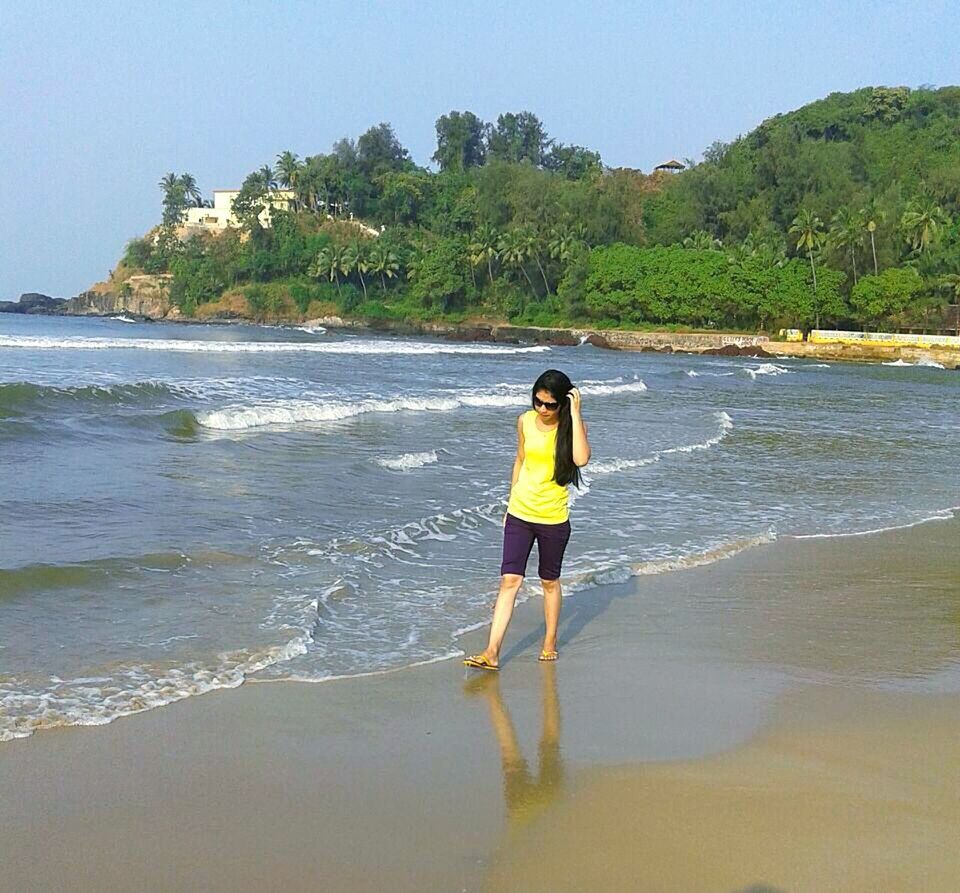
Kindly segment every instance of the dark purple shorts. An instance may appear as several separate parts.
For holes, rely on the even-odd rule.
[[[570,520],[557,524],[533,523],[518,518],[508,513],[504,527],[503,556],[501,567],[501,574],[512,574],[525,575],[527,562],[535,539],[537,541],[539,558],[538,573],[541,580],[557,580],[560,576],[563,556],[571,533]]]

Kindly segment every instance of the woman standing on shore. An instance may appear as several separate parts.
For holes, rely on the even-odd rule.
[[[586,426],[581,419],[581,395],[564,372],[548,369],[535,382],[532,389],[532,409],[520,415],[517,422],[518,444],[512,475],[510,497],[505,515],[501,582],[487,648],[482,652],[464,659],[467,666],[490,670],[499,670],[499,653],[513,610],[517,593],[522,583],[533,542],[537,541],[539,560],[538,571],[544,595],[545,636],[540,661],[557,660],[557,633],[562,597],[559,579],[563,557],[570,535],[567,488],[569,484],[580,485],[580,468],[586,465],[591,455]]]

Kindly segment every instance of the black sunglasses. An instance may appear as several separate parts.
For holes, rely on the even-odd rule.
[[[534,407],[541,407],[541,406],[549,411],[554,411],[558,409],[560,403],[552,401],[543,401],[534,396],[533,401]]]

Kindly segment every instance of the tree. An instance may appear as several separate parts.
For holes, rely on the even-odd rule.
[[[488,276],[491,286],[493,282],[492,264],[498,253],[498,235],[495,229],[489,225],[483,225],[476,230],[472,240],[468,247],[470,254],[470,260],[472,265],[486,264],[488,271]]]
[[[495,126],[489,132],[487,143],[488,157],[513,163],[527,162],[541,168],[544,161],[544,153],[551,143],[538,117],[526,110],[517,114],[507,113],[499,116]]]
[[[723,246],[722,241],[706,231],[700,230],[685,238],[682,243],[684,248],[699,250],[720,250]]]
[[[941,207],[929,199],[915,199],[903,214],[900,221],[900,228],[906,241],[910,244],[913,249],[920,254],[936,239],[940,228],[948,221]]]
[[[807,209],[803,209],[793,220],[788,233],[796,235],[796,252],[806,251],[809,259],[813,276],[813,284],[814,294],[817,290],[817,279],[814,261],[814,253],[822,244],[824,237],[822,220]],[[819,316],[816,323],[819,329]]]
[[[879,225],[883,223],[885,219],[885,214],[875,201],[871,201],[864,208],[860,210],[859,215],[864,227],[870,236],[871,247],[874,269],[874,276],[879,274],[877,259],[875,236],[876,231]]]
[[[828,239],[830,245],[839,251],[847,253],[851,263],[854,286],[857,282],[856,250],[862,243],[864,226],[861,216],[844,207],[839,209],[832,218]]]
[[[398,254],[378,242],[370,250],[368,261],[369,269],[379,275],[383,293],[386,294],[386,281],[399,275],[400,267]]]
[[[299,209],[303,205],[301,193],[298,187],[305,165],[300,162],[295,154],[287,150],[277,156],[276,172],[279,182],[283,187],[295,191],[295,208]]]
[[[346,266],[343,248],[331,246],[323,248],[319,251],[313,263],[308,270],[308,275],[317,278],[325,277],[330,281],[336,283],[338,294],[342,296],[340,278],[340,274],[345,271]]]
[[[186,173],[179,178],[180,187],[188,201],[192,203],[194,207],[203,207],[203,199],[193,175]]]
[[[485,162],[486,148],[484,142],[487,126],[471,111],[452,111],[437,119],[435,126],[437,139],[437,148],[432,158],[440,167],[441,171],[457,171],[462,172],[472,167],[479,167]]]
[[[265,167],[248,175],[245,179],[237,196],[233,202],[232,209],[233,213],[247,231],[252,233],[259,228],[259,216],[267,206],[267,197],[272,174],[269,167]],[[265,172],[269,172],[269,176],[265,176]]]
[[[360,166],[370,179],[389,171],[397,171],[412,167],[408,152],[400,143],[390,123],[383,122],[370,128],[358,138],[356,146],[356,156]]]
[[[525,264],[528,259],[528,236],[521,228],[514,228],[503,233],[500,237],[498,244],[499,257],[505,267],[520,271],[526,279],[534,296],[536,296],[536,290],[525,268]]]
[[[903,312],[923,287],[922,279],[916,271],[909,268],[889,268],[877,275],[863,277],[851,292],[851,305],[858,318],[865,322],[873,322],[878,328],[881,320]]]
[[[367,297],[367,290],[363,274],[369,270],[366,247],[364,243],[358,240],[345,248],[342,255],[343,271],[345,275],[349,275],[351,272],[356,271],[360,279],[365,301]]]
[[[543,167],[547,170],[554,172],[570,180],[578,180],[602,172],[602,165],[599,153],[592,151],[580,146],[572,145],[566,146],[560,143],[554,143],[543,158]]]
[[[188,208],[192,204],[188,189],[196,190],[196,183],[190,175],[177,176],[174,172],[170,172],[162,178],[159,184],[164,194],[162,205],[162,226],[166,228],[173,228],[181,224]]]
[[[524,249],[527,256],[535,261],[542,277],[547,295],[551,293],[550,287],[541,259],[541,251],[543,247],[543,241],[535,230],[526,227],[523,231],[523,239]]]

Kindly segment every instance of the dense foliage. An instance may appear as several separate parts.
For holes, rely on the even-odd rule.
[[[927,325],[960,288],[960,87],[939,89],[871,88],[831,96],[788,114],[776,116],[729,145],[713,144],[702,162],[677,175],[604,168],[597,152],[552,141],[538,118],[529,112],[508,113],[487,124],[469,111],[452,111],[436,121],[438,173],[416,166],[388,123],[380,123],[354,140],[340,139],[329,153],[300,159],[290,151],[246,177],[233,208],[241,226],[216,236],[181,226],[188,207],[204,203],[190,174],[165,176],[162,226],[151,236],[128,244],[125,268],[172,273],[171,297],[188,313],[228,292],[241,292],[256,316],[309,313],[311,300],[336,305],[342,312],[385,317],[477,315],[544,324],[671,325],[749,329],[836,324],[883,326]],[[289,211],[272,210],[270,227],[261,226],[260,215],[282,188],[293,197]]]

